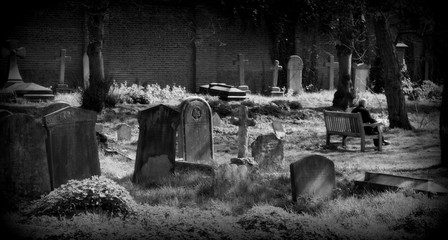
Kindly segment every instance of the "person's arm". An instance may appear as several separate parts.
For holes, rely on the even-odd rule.
[[[376,123],[377,121],[373,118],[371,117],[370,113],[367,109],[363,109],[365,110],[361,113],[363,114],[362,119],[363,117],[364,122],[371,123]]]

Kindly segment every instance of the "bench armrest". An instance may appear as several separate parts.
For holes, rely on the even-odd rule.
[[[363,123],[363,126],[371,126],[372,127],[384,125],[383,123],[378,122],[376,123]]]

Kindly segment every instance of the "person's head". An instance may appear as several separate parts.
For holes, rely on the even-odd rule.
[[[358,100],[358,106],[366,107],[367,102],[365,98],[362,98]]]

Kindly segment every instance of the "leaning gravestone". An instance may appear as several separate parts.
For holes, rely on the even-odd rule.
[[[335,185],[335,172],[334,163],[327,158],[319,155],[311,155],[290,164],[291,185],[292,191],[292,200],[296,202],[298,195],[309,195],[320,198],[326,198],[331,197],[332,191]]]
[[[302,77],[303,63],[302,59],[299,56],[295,55],[291,55],[288,64],[287,74],[288,86],[288,91],[293,91],[293,94],[300,94],[303,92],[302,81]]]
[[[252,152],[252,156],[255,162],[257,162],[260,168],[267,169],[281,169],[284,163],[284,144],[282,140],[278,139],[274,133],[270,133],[272,134],[262,135],[258,136],[255,141],[251,144]]]
[[[43,117],[43,123],[47,131],[48,140],[47,143],[47,150],[48,160],[53,189],[58,187],[71,179],[82,179],[101,174],[96,140],[95,125],[97,118],[96,112],[77,108],[70,107],[58,110]]]
[[[22,196],[37,197],[44,193],[48,193],[51,189],[49,171],[47,161],[47,155],[45,141],[47,137],[45,130],[33,117],[27,114],[15,114],[2,117],[0,121],[0,190],[6,192],[13,193]]]
[[[180,107],[181,111],[180,115],[181,121],[179,150],[185,161],[212,162],[214,158],[213,145],[212,113],[210,106],[205,100],[199,97],[191,97],[186,99],[182,102]]]
[[[126,141],[131,140],[132,134],[132,128],[127,124],[120,124],[117,129],[117,140],[120,141]]]
[[[139,136],[133,178],[133,183],[142,183],[155,182],[160,179],[174,173],[176,150],[176,133],[179,122],[179,113],[175,108],[161,104],[149,108],[138,113],[139,131]]]

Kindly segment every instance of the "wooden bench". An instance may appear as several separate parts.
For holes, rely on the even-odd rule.
[[[365,139],[382,139],[382,131],[381,127],[382,123],[372,123],[374,124],[363,123],[361,113],[350,113],[344,112],[328,111],[324,110],[324,117],[326,128],[326,142],[327,146],[330,145],[330,139],[331,135],[338,135],[342,136],[342,146],[346,146],[346,137],[357,137],[361,138],[361,151],[364,152],[365,150]],[[378,134],[372,135],[366,135],[364,129],[365,126],[378,127]],[[379,140],[378,151],[382,151],[382,142],[383,141]]]

